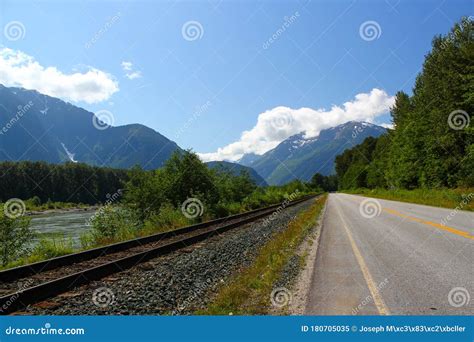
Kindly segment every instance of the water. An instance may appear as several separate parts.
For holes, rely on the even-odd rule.
[[[94,214],[94,211],[80,211],[78,212],[42,214],[33,216],[32,217],[30,226],[35,233],[37,233],[36,242],[43,237],[50,236],[57,238],[71,238],[75,246],[80,246],[80,237],[83,233],[87,232],[90,228],[87,224],[88,219]]]

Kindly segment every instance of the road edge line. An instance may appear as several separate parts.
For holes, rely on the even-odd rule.
[[[378,311],[381,315],[390,315],[390,312],[383,299],[377,287],[361,253],[357,246],[348,226],[341,213],[338,205],[336,203],[336,209],[345,229],[347,235],[349,239],[352,249],[357,260],[360,268],[362,272],[376,307]]]

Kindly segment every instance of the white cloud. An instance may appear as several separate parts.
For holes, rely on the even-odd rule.
[[[305,138],[317,137],[320,131],[350,121],[360,121],[373,122],[379,116],[387,113],[394,102],[394,97],[388,95],[385,91],[375,88],[369,93],[363,93],[356,95],[354,99],[339,106],[334,105],[329,110],[305,108],[295,109],[282,106],[277,107],[260,114],[254,127],[250,130],[243,132],[239,140],[210,153],[200,153],[199,155],[204,161],[219,160],[238,160],[243,154],[252,152],[258,154],[262,154],[275,147],[282,141],[295,134],[305,132]]]
[[[94,68],[90,68],[84,72],[75,72],[70,74],[66,74],[62,72],[55,67],[45,67],[39,64],[33,57],[28,55],[23,52],[4,47],[0,47],[0,82],[6,86],[17,86],[29,89],[33,89],[44,94],[60,98],[67,101],[78,102],[95,103],[107,100],[116,92],[120,90],[118,84],[109,74]]]
[[[134,79],[141,78],[142,76],[141,72],[133,69],[133,64],[132,62],[124,61],[121,64],[122,68],[125,73],[125,75],[128,79],[132,80]]]

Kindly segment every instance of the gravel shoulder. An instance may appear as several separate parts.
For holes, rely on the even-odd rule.
[[[310,291],[318,249],[320,241],[321,232],[326,211],[326,203],[319,217],[310,234],[306,238],[300,246],[297,254],[304,258],[304,264],[297,275],[293,285],[291,288],[292,300],[288,306],[288,314],[293,315],[304,315],[307,301]]]

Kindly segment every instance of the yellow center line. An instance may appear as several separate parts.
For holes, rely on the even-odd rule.
[[[384,211],[388,213],[420,223],[424,224],[429,225],[436,228],[447,231],[454,234],[470,239],[474,239],[474,236],[469,233],[452,227],[446,226],[442,224],[430,221],[407,215],[404,214],[393,209],[387,208],[383,208]]]
[[[389,310],[384,301],[373,278],[361,253],[354,240],[349,228],[340,211],[338,205],[335,205],[337,211],[345,229],[346,233],[348,237],[353,251],[366,282],[372,297],[375,305],[378,311],[382,315],[388,315],[390,314]]]
[[[462,237],[470,239],[474,239],[474,236],[468,232],[452,227],[447,226],[442,224],[426,220],[404,214],[396,210],[388,208],[383,207],[382,210],[393,215],[408,219],[412,221],[420,223],[434,227],[439,229],[444,230]],[[358,200],[352,198],[350,199],[360,204],[361,202]]]

